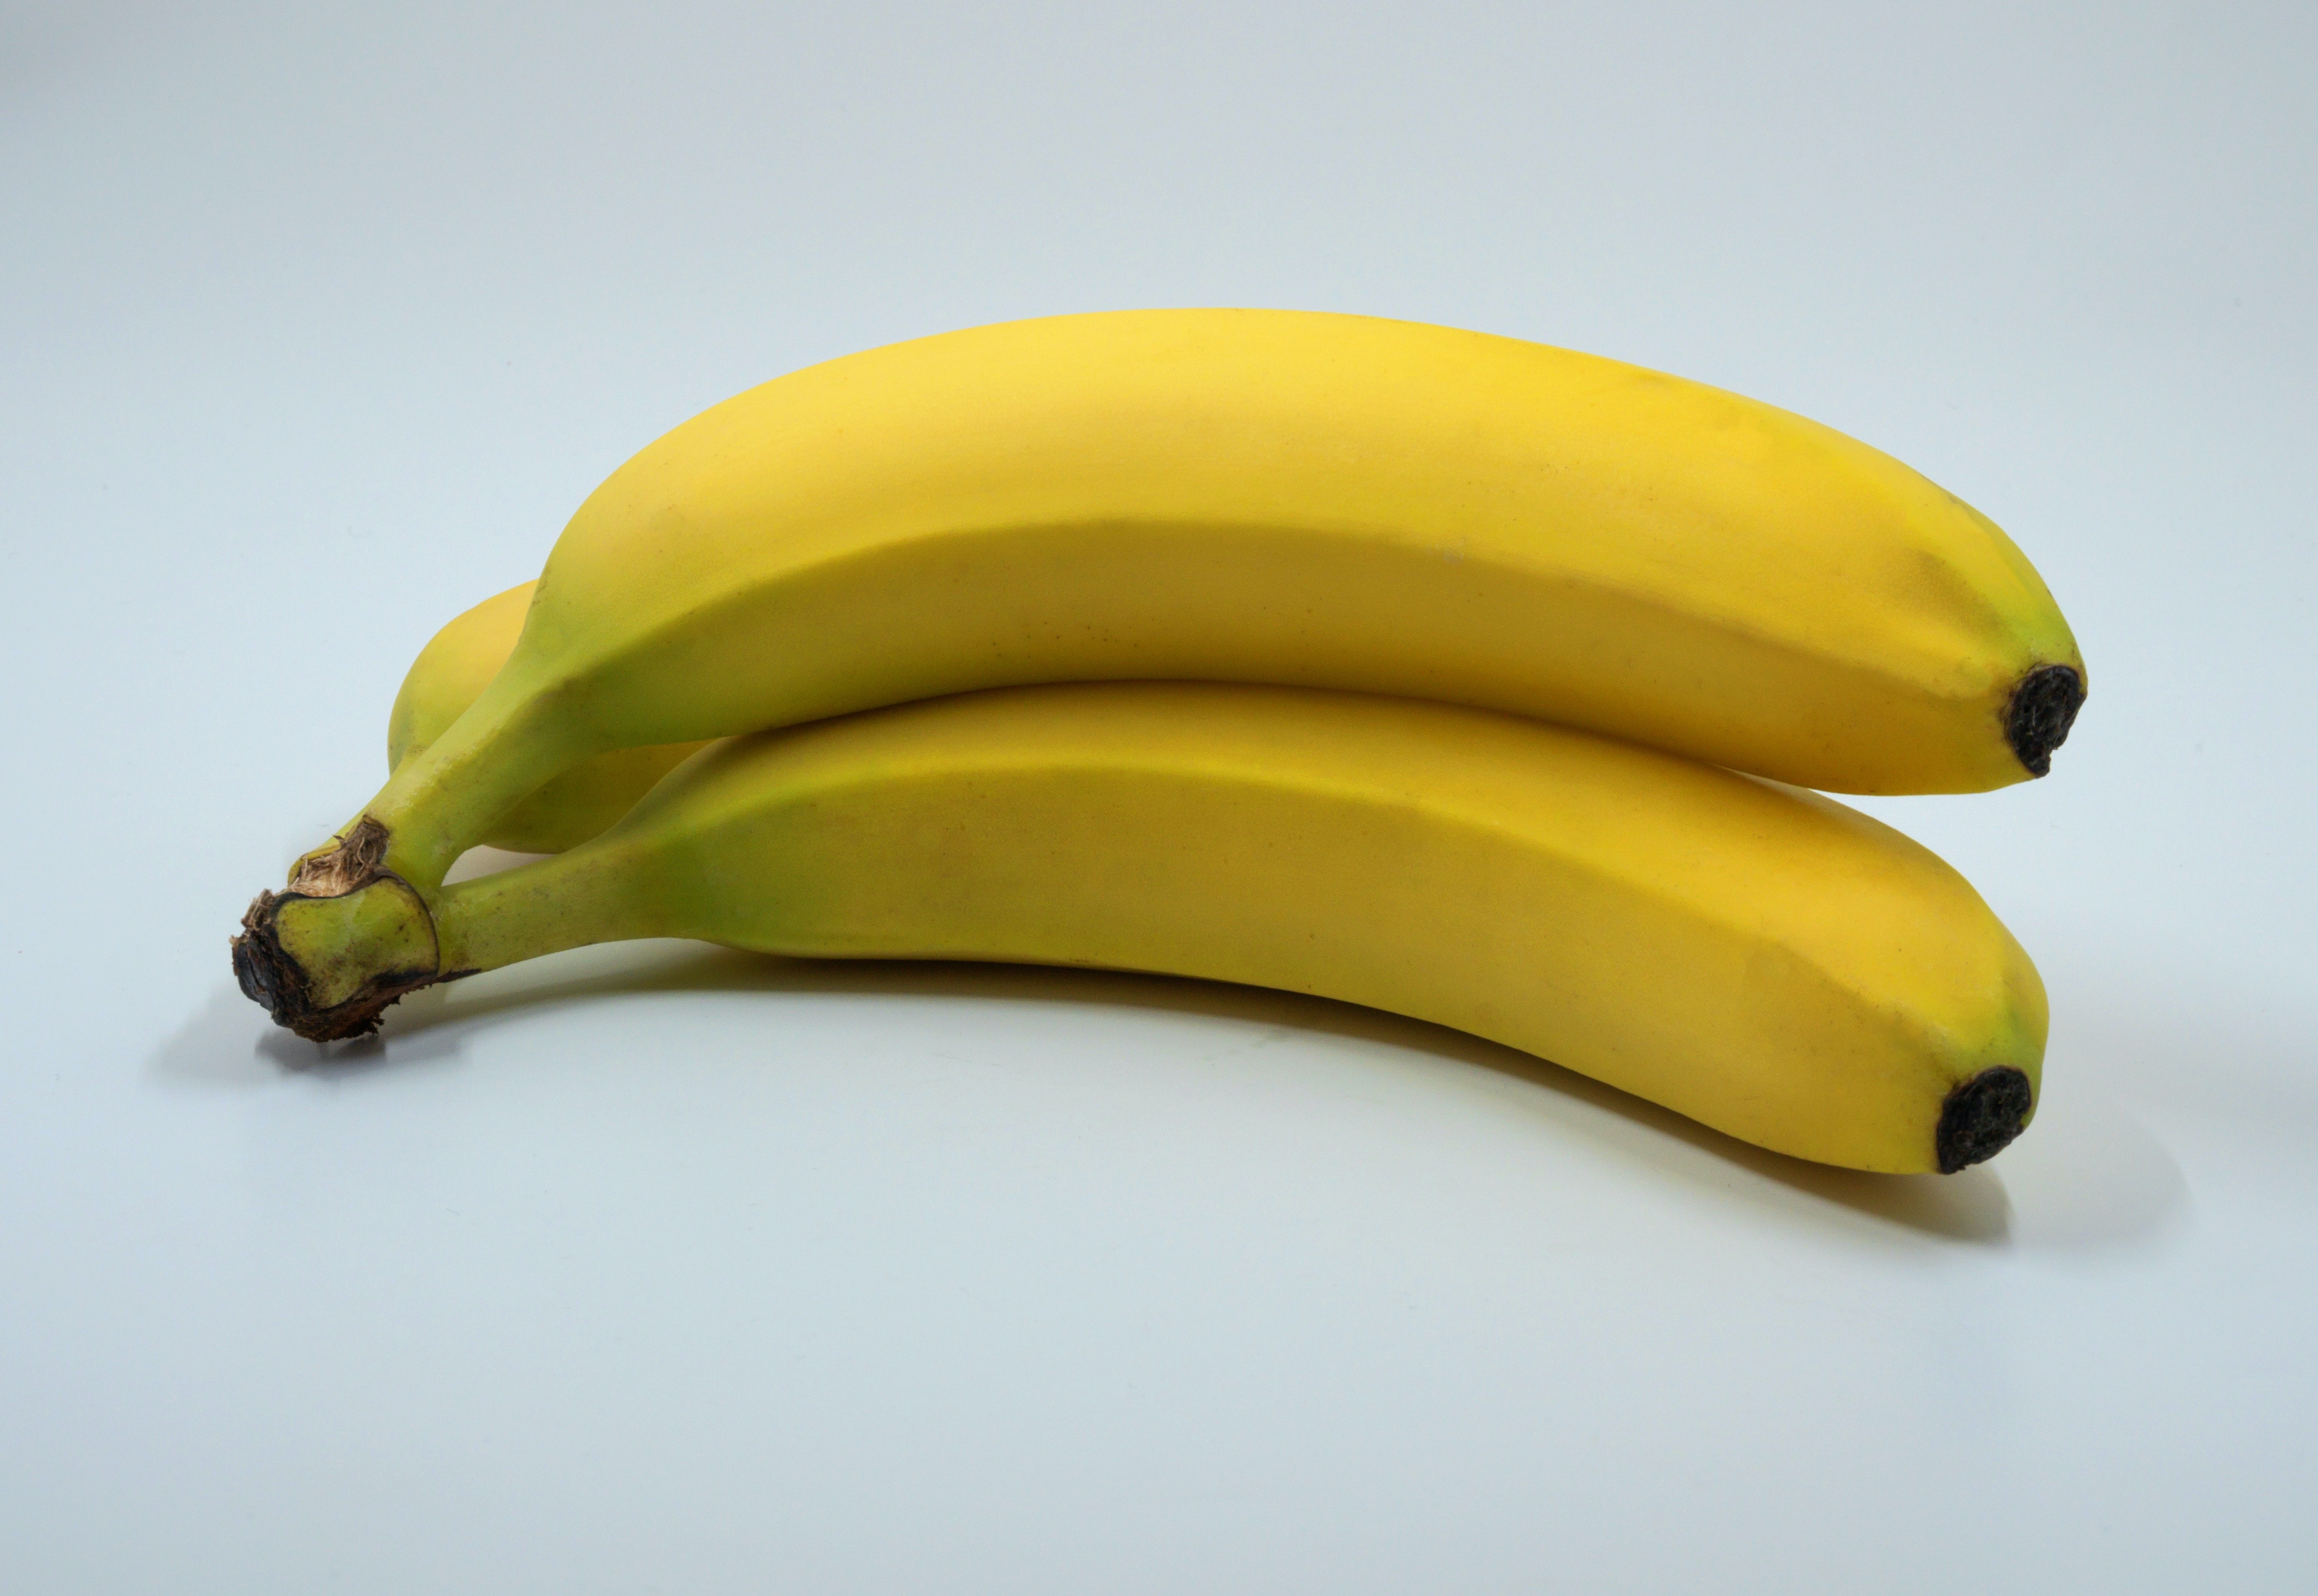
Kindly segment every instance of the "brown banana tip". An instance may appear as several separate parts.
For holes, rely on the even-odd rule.
[[[2006,739],[2022,764],[2033,776],[2042,777],[2050,772],[2052,753],[2063,744],[2087,695],[2082,677],[2075,668],[2063,664],[2039,667],[2022,678],[2012,694],[2006,714]]]
[[[1993,1157],[2021,1134],[2033,1107],[2034,1092],[2026,1073],[2010,1065],[1990,1068],[1954,1087],[1945,1100],[1936,1134],[1936,1166],[1942,1174],[1953,1173]]]

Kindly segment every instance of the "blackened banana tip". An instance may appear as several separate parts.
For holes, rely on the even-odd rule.
[[[1954,1173],[1990,1158],[2008,1145],[2024,1128],[2034,1105],[2034,1090],[2026,1073],[2014,1066],[1990,1067],[1954,1088],[1945,1100],[1936,1134],[1936,1165],[1941,1174]]]
[[[2082,677],[2072,666],[2047,664],[2030,672],[2017,685],[2007,711],[2006,731],[2009,745],[2030,775],[2042,777],[2050,772],[2052,753],[2063,744],[2087,695]]]

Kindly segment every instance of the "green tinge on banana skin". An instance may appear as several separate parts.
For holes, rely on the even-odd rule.
[[[617,750],[596,757],[554,778],[504,816],[485,838],[484,846],[521,853],[561,853],[601,834],[622,817],[669,771],[707,744],[694,742]]]

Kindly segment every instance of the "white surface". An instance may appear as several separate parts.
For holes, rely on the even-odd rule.
[[[62,4],[0,14],[0,383],[10,763],[0,1208],[0,1581],[10,1592],[2299,1592],[2312,1579],[2318,1118],[2311,964],[2314,401],[2312,13],[2304,6],[1574,8],[780,7],[719,13],[353,6],[192,15]],[[2040,960],[2054,1001],[2046,1100],[2032,1133],[1992,1165],[1948,1180],[1855,1178],[1769,1158],[1498,1048],[1347,1008],[1163,981],[955,968],[786,966],[670,945],[580,953],[409,1003],[384,1039],[319,1063],[232,991],[224,941],[243,902],[381,779],[384,712],[409,654],[451,611],[533,572],[568,511],[625,453],[710,401],[806,361],[939,328],[1051,310],[1207,301],[1372,310],[1571,344],[1712,381],[1831,421],[1918,464],[2008,526],[2062,596],[2091,661],[2095,695],[2052,781],[1982,798],[1874,804],[1966,870]]]

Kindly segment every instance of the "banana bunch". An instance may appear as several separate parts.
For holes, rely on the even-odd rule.
[[[463,614],[427,645],[392,710],[388,785],[246,915],[234,961],[244,991],[303,1036],[357,1036],[408,991],[596,940],[678,935],[790,955],[998,959],[1174,973],[1325,994],[1454,1026],[1539,1054],[1769,1148],[1863,1170],[1954,1170],[1993,1154],[2033,1114],[2047,1018],[2035,967],[1968,883],[1918,844],[1813,792],[1973,792],[2044,774],[2084,695],[2082,659],[2044,584],[1994,524],[1897,462],[1833,431],[1738,396],[1609,361],[1474,332],[1296,311],[1182,310],[1062,317],[958,332],[849,356],[758,387],[680,426],[615,471],[566,526],[539,579]],[[449,887],[449,865],[481,841],[557,856]]]

